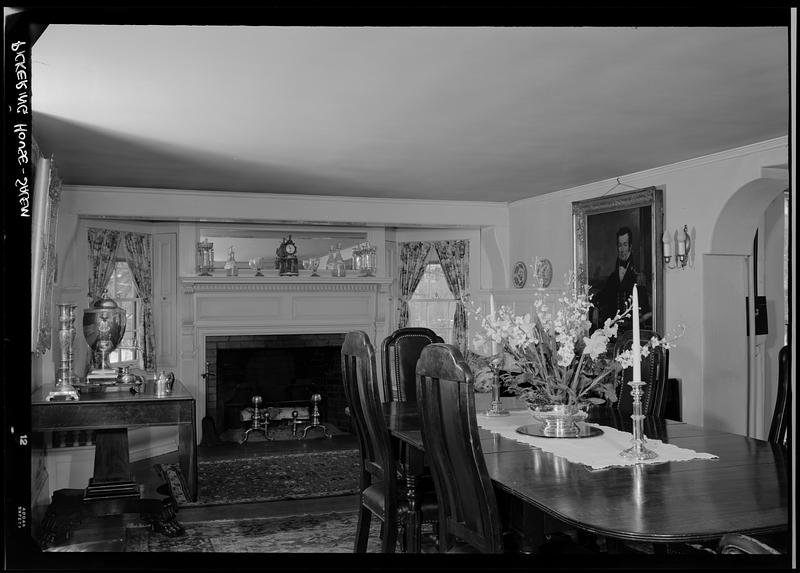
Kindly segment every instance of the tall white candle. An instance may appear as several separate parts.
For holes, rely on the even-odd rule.
[[[679,230],[678,233],[677,254],[682,256],[686,254],[686,234],[685,230]]]
[[[495,312],[496,314],[494,295],[490,293],[490,313],[494,320],[495,316],[496,318]],[[496,355],[501,351],[497,342],[492,341],[491,347],[492,355]]]
[[[665,230],[662,237],[663,251],[663,257],[671,257],[671,238],[668,231]]]
[[[639,307],[637,285],[634,284],[632,292],[632,303],[633,307],[632,328],[633,332],[632,339],[633,366],[632,381],[641,381],[641,353],[640,338],[639,315]]]

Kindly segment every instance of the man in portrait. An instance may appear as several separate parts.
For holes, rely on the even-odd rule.
[[[623,226],[616,231],[617,260],[613,270],[592,300],[597,310],[595,327],[602,327],[606,319],[613,318],[618,311],[623,311],[632,295],[633,284],[637,284],[638,296],[640,311],[640,326],[644,328],[650,328],[650,321],[652,314],[646,281],[646,276],[636,268],[632,254],[633,233],[629,227]],[[620,323],[619,332],[631,329],[632,321],[629,317]]]

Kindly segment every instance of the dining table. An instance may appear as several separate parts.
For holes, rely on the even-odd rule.
[[[668,544],[713,541],[733,532],[751,535],[787,532],[789,522],[789,456],[785,446],[722,431],[677,421],[647,417],[644,428],[646,436],[681,448],[713,454],[714,458],[624,465],[595,469],[582,463],[575,463],[546,450],[479,428],[480,444],[488,472],[500,500],[509,505],[515,526],[525,545],[534,553],[543,540],[543,517],[617,542],[644,542],[663,548]],[[427,471],[424,455],[425,449],[417,406],[415,402],[388,402],[383,405],[385,421],[394,441],[405,444],[403,464],[406,477],[411,531],[419,526],[414,517],[418,504],[417,480]],[[632,432],[632,419],[612,408],[596,408],[590,411],[586,424]],[[407,552],[419,552],[421,542],[416,534],[407,540]],[[591,438],[581,441],[591,449]],[[556,440],[575,440],[571,438],[549,438]]]

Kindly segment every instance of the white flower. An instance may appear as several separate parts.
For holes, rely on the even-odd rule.
[[[603,328],[603,332],[607,339],[614,338],[617,336],[618,329],[619,325],[617,322],[612,323],[612,319],[607,318],[604,323]]]
[[[608,343],[608,338],[603,330],[597,330],[589,337],[584,337],[583,339],[585,346],[583,354],[587,354],[594,360],[598,359],[598,357],[606,351]]]

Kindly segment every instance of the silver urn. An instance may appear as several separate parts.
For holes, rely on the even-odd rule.
[[[116,371],[108,366],[108,355],[118,346],[124,335],[126,327],[126,312],[124,308],[119,307],[113,299],[106,298],[105,294],[89,308],[83,311],[83,331],[85,339],[92,352],[101,356],[101,365],[99,369],[95,369],[87,376],[87,380],[98,379],[111,379],[116,380]]]

